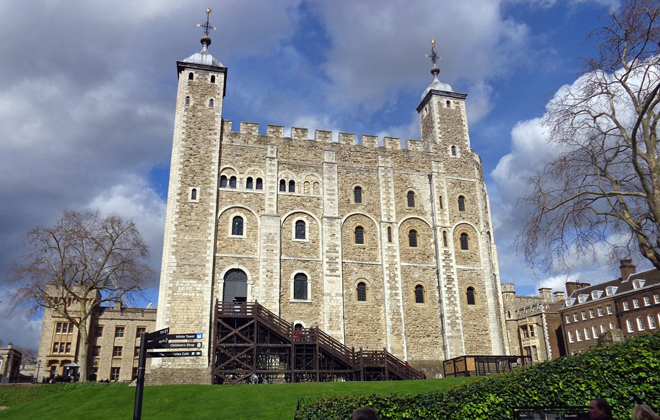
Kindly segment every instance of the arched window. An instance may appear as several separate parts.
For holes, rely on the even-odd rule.
[[[449,108],[451,107],[451,101],[447,100],[446,103],[446,107]]]
[[[282,180],[281,178],[279,186],[279,191],[282,192],[286,192],[286,182],[283,178]]]
[[[232,235],[235,236],[243,236],[243,218],[239,216],[235,216],[232,220]]]
[[[307,281],[308,279],[306,275],[301,273],[299,273],[294,276],[294,299],[301,299],[303,300],[308,299]]]
[[[290,180],[289,183],[289,192],[294,193],[295,193],[295,182],[294,180]]]
[[[224,175],[222,175],[220,179],[220,187],[223,188],[227,187],[227,177]]]
[[[191,191],[191,200],[197,200],[197,190],[196,188],[192,188]]]
[[[367,290],[366,283],[360,281],[357,285],[357,301],[364,302],[368,301],[367,300]]]
[[[453,156],[457,156],[457,151],[456,146],[451,146],[451,155]]]
[[[637,317],[637,325],[638,331],[644,331],[645,329],[645,325],[644,321],[642,317]]]
[[[468,250],[469,248],[468,239],[469,241],[468,234],[466,233],[461,233],[460,238],[460,246],[461,250]]]
[[[303,193],[306,194],[310,194],[311,183],[309,181],[305,181],[303,185]]]
[[[458,207],[459,211],[464,212],[465,210],[465,197],[461,195],[461,196],[458,197]]]
[[[354,188],[354,202],[357,203],[362,203],[362,188],[358,186]]]
[[[413,191],[409,191],[407,194],[407,203],[408,207],[415,207],[415,194]]]
[[[253,189],[253,179],[252,177],[248,177],[246,181],[246,189]]]
[[[392,231],[391,227],[388,227],[387,230],[387,234],[388,242],[391,243],[392,241]]]
[[[648,318],[648,322],[650,330],[651,329],[656,329],[657,327],[657,326],[654,315],[650,314],[649,314],[647,318]]]
[[[443,242],[443,246],[446,247],[448,246],[447,233],[448,232],[444,231],[442,232]]]
[[[314,182],[313,185],[313,194],[315,195],[319,195],[320,193],[320,183],[318,182]]]
[[[628,319],[626,320],[627,328],[628,332],[634,332],[634,324],[632,319]]]
[[[237,185],[237,181],[235,176],[231,176],[229,180],[229,187],[235,189]]]
[[[417,234],[416,230],[410,230],[408,235],[409,237],[409,246],[412,247],[417,247]]]
[[[422,304],[425,302],[425,294],[424,287],[421,285],[416,285],[415,288],[415,303]]]
[[[190,104],[190,96],[186,96],[185,101],[185,105],[187,108]]]
[[[476,304],[475,295],[475,291],[473,287],[468,287],[466,292],[467,302],[468,305],[474,305]]]
[[[355,243],[358,244],[364,244],[364,231],[363,227],[359,226],[358,225],[355,229]]]
[[[210,81],[211,83],[215,83],[216,80],[215,75],[212,75],[210,79]]]
[[[295,222],[295,239],[305,239],[306,233],[305,235],[306,228],[306,224],[303,220],[299,220]]]
[[[263,188],[263,182],[262,178],[257,178],[256,181],[256,189],[258,190],[262,190]]]
[[[193,77],[193,72],[190,72],[188,78],[188,80],[193,80],[194,76]]]
[[[214,100],[212,99],[209,100],[209,104],[208,106],[209,108],[213,108],[214,106]]]

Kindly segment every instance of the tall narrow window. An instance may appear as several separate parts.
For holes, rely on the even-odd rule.
[[[215,100],[211,99],[210,98],[208,107],[210,108],[214,108],[214,101]]]
[[[237,185],[237,180],[235,176],[231,176],[229,180],[229,187],[233,189],[235,189]]]
[[[638,331],[644,331],[645,329],[645,325],[644,321],[642,317],[637,317],[637,325]]]
[[[443,241],[443,245],[444,247],[448,247],[447,232],[445,231],[442,232]]]
[[[649,314],[647,318],[648,318],[648,322],[650,330],[651,329],[656,329],[657,327],[656,323],[655,318],[652,314]]]
[[[239,216],[235,216],[232,220],[232,235],[235,236],[243,236],[243,231],[244,225],[243,218]]]
[[[457,151],[456,146],[451,146],[451,155],[453,156],[457,156]]]
[[[295,222],[295,239],[305,239],[306,234],[305,236],[306,225],[304,221],[303,220],[299,220]]]
[[[290,180],[289,183],[289,187],[288,191],[292,193],[295,193],[295,182],[294,180]]]
[[[303,300],[308,299],[307,281],[307,277],[305,274],[299,273],[294,276],[294,299],[301,299]]]
[[[439,196],[439,208],[442,209],[443,209],[443,200],[442,196]]]
[[[188,80],[193,80],[194,76],[193,77],[193,72],[190,72],[188,78]]]
[[[464,212],[465,210],[465,197],[461,195],[461,196],[458,197],[458,207],[459,211]]]
[[[364,231],[363,227],[359,226],[358,225],[355,229],[355,243],[358,244],[364,244]]]
[[[357,203],[362,203],[362,188],[360,187],[355,187],[354,190],[354,202]]]
[[[407,203],[408,207],[415,207],[415,194],[413,191],[409,191],[407,194]]]
[[[248,177],[246,181],[246,189],[253,189],[253,179],[252,177]]]
[[[227,177],[224,175],[222,175],[220,179],[220,187],[223,188],[227,187]]]
[[[468,305],[475,305],[476,303],[475,295],[475,291],[473,287],[468,287],[466,292],[467,302]]]
[[[216,80],[215,75],[212,75],[210,79],[210,83],[215,83]]]
[[[408,235],[409,237],[409,246],[412,247],[417,247],[417,234],[416,230],[410,230]]]
[[[192,188],[191,191],[191,200],[197,200],[197,190],[196,188]]]
[[[282,192],[286,192],[286,182],[283,178],[282,180],[281,178],[279,186],[279,191]]]
[[[367,290],[366,283],[360,281],[357,285],[357,300],[361,302],[366,302],[367,300]]]
[[[628,319],[626,320],[627,328],[628,332],[634,332],[634,324],[632,319]]]
[[[460,238],[460,246],[461,250],[468,250],[469,248],[469,244],[468,242],[469,238],[467,233],[461,233]]]
[[[415,303],[422,304],[423,304],[425,300],[424,294],[424,287],[421,285],[416,285],[415,288]]]
[[[256,189],[258,190],[262,190],[263,188],[263,182],[262,178],[257,178],[256,181]]]
[[[185,105],[187,108],[190,104],[190,96],[186,96],[185,101]]]
[[[391,227],[388,227],[387,230],[387,234],[388,242],[391,243],[392,241],[392,231]]]

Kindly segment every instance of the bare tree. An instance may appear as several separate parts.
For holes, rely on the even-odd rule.
[[[660,153],[657,135],[660,107],[660,49],[659,6],[657,0],[630,0],[620,9],[611,13],[608,25],[593,32],[590,39],[599,47],[599,56],[586,60],[587,72],[570,87],[562,89],[549,103],[544,121],[558,154],[539,174],[529,179],[528,195],[521,200],[529,211],[517,243],[529,264],[547,270],[560,263],[569,265],[577,259],[594,255],[597,246],[604,243],[616,255],[631,254],[636,250],[660,270]]]
[[[142,287],[154,274],[146,263],[149,256],[148,247],[142,238],[133,221],[114,215],[103,218],[96,212],[65,211],[62,218],[51,227],[36,227],[27,233],[26,240],[29,251],[13,268],[13,279],[21,284],[14,297],[15,304],[26,304],[33,312],[43,308],[50,310],[74,324],[79,329],[80,343],[78,358],[81,380],[86,380],[91,316],[105,302],[118,301],[131,294],[140,292]]]

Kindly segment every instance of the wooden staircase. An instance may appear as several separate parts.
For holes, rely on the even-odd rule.
[[[292,324],[257,303],[240,303],[218,302],[214,327],[213,383],[220,384],[249,383],[253,381],[266,382],[305,382],[397,380],[423,379],[423,375],[384,349],[380,351],[360,350],[356,352],[317,328],[295,329]]]

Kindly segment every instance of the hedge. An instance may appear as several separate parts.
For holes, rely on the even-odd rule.
[[[486,377],[445,390],[416,395],[324,396],[303,406],[298,414],[300,420],[322,419],[327,420],[350,420],[352,411],[363,406],[373,407],[378,413],[380,419],[432,419],[481,420],[512,420],[515,407],[569,406],[587,406],[590,399],[605,397],[614,409],[614,418],[630,419],[630,410],[634,405],[644,403],[657,407],[660,400],[660,334],[651,334],[603,347],[597,347],[578,355],[559,358],[527,368],[520,368],[510,372]]]

